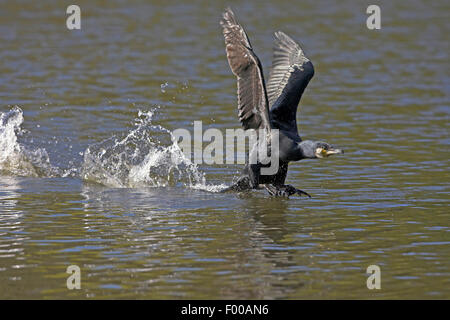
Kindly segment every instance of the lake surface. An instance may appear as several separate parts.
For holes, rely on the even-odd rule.
[[[66,27],[66,4],[49,1],[0,1],[0,298],[30,298],[247,299],[450,298],[450,189],[449,158],[450,152],[449,1],[377,1],[381,8],[381,30],[367,30],[367,3],[363,1],[297,1],[234,2],[189,1],[183,4],[172,1],[80,1],[75,2],[81,7],[81,30],[68,31]],[[219,20],[224,7],[231,5],[268,73],[272,55],[273,32],[281,29],[300,43],[317,70],[303,97],[297,118],[301,137],[326,141],[345,150],[344,155],[321,160],[308,160],[290,164],[287,182],[310,193],[312,197],[271,198],[263,190],[245,194],[215,192],[237,179],[241,165],[193,165],[169,139],[176,128],[193,129],[193,121],[203,121],[203,128],[239,128],[236,106],[236,81],[227,63]],[[381,270],[381,290],[368,290],[366,268],[377,264]],[[66,268],[76,264],[81,270],[81,290],[68,290]]]

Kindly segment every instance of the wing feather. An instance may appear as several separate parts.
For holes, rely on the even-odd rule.
[[[265,128],[270,129],[270,120],[267,95],[260,61],[254,53],[247,35],[241,25],[238,24],[231,9],[228,8],[224,13],[221,23],[225,40],[227,57],[230,67],[233,73],[237,78],[237,87],[239,119],[245,129],[254,129]]]
[[[275,126],[288,130],[292,130],[297,132],[296,115],[298,104],[303,93],[310,80],[314,74],[314,68],[312,64],[298,44],[283,32],[280,31],[275,33],[274,54],[271,72],[267,86],[268,100],[271,107],[270,111],[270,115]]]

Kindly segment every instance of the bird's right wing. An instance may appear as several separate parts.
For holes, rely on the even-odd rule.
[[[314,69],[312,64],[306,56],[298,44],[283,32],[280,31],[275,33],[274,52],[273,62],[267,87],[268,98],[271,109],[270,113],[274,122],[281,123],[283,127],[297,130],[296,125],[296,117],[297,107],[304,90],[314,74]]]
[[[232,72],[237,76],[238,92],[238,99],[239,119],[245,129],[254,129],[265,128],[270,130],[270,122],[267,95],[260,61],[254,53],[249,40],[243,28],[237,22],[232,11],[228,8],[224,13],[221,23],[225,40],[227,57]]]

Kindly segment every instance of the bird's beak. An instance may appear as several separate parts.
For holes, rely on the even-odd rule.
[[[329,149],[331,150],[326,150],[325,152],[325,156],[327,157],[334,154],[343,154],[344,152],[343,150],[339,149]]]

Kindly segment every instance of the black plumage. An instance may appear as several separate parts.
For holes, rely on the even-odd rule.
[[[314,67],[299,45],[287,35],[280,31],[275,33],[273,61],[269,79],[266,87],[261,64],[252,47],[248,37],[242,26],[238,24],[231,9],[225,9],[221,23],[225,40],[227,57],[232,73],[237,76],[238,115],[241,123],[245,129],[265,129],[269,136],[275,128],[279,130],[279,151],[278,155],[279,167],[275,174],[267,175],[261,175],[261,168],[269,165],[247,163],[243,171],[242,175],[236,183],[226,190],[241,190],[258,188],[262,185],[273,195],[282,195],[303,194],[310,196],[305,192],[285,184],[289,162],[310,158],[323,158],[341,151],[324,142],[302,141],[298,133],[296,117],[298,107],[302,94],[314,74]]]

